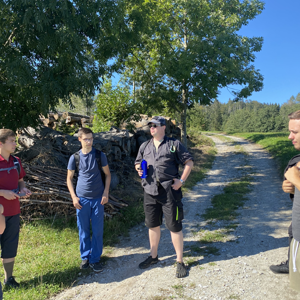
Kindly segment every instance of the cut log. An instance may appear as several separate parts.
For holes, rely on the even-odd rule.
[[[32,147],[35,143],[35,139],[26,135],[20,135],[18,139],[18,143],[22,146],[28,149],[28,148]]]
[[[109,140],[106,140],[94,137],[94,142],[93,144],[94,148],[95,148],[108,154],[109,153],[111,152],[112,144],[113,143]]]
[[[53,118],[57,121],[58,120],[62,117],[63,113],[61,112],[53,113],[55,112],[51,112],[47,114],[48,118]]]
[[[92,118],[81,118],[81,124],[92,123],[93,119],[92,121]]]
[[[111,151],[114,156],[115,160],[121,160],[121,151],[120,147],[116,146],[113,146],[111,149]]]
[[[52,127],[53,123],[55,120],[55,119],[51,117],[52,118],[46,118],[42,120],[44,126],[51,127]]]
[[[81,117],[73,116],[67,116],[66,121],[65,120],[66,124],[71,124],[71,125],[76,123],[81,124],[81,119],[82,119]]]
[[[62,116],[62,118],[66,119],[68,116],[75,117],[84,118],[88,118],[86,119],[90,118],[89,116],[85,115],[78,114],[69,112],[64,112]]]
[[[136,139],[134,136],[131,140],[131,154],[135,155],[137,151],[137,146]]]

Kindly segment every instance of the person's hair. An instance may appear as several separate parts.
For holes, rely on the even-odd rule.
[[[290,120],[297,119],[295,120],[300,120],[300,110],[293,112],[288,115],[288,117]]]
[[[1,143],[5,143],[9,136],[10,137],[14,137],[16,136],[15,132],[9,129],[0,129],[0,141]]]
[[[81,138],[83,134],[87,135],[85,134],[91,134],[89,133],[93,134],[93,131],[89,128],[80,128],[78,132],[78,137],[79,137]]]

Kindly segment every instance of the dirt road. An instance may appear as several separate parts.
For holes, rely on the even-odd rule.
[[[189,276],[182,279],[175,278],[175,257],[168,230],[163,227],[159,250],[160,263],[146,270],[140,270],[137,265],[149,255],[147,230],[143,224],[134,227],[130,232],[130,236],[122,239],[120,243],[114,247],[111,258],[106,265],[104,272],[98,275],[94,274],[85,278],[79,278],[73,287],[56,296],[55,300],[68,299],[147,299],[152,300],[175,299],[288,299],[300,299],[300,295],[289,288],[288,275],[275,275],[269,269],[270,264],[279,263],[287,258],[287,229],[291,221],[291,210],[292,204],[287,195],[281,190],[281,180],[273,158],[258,146],[237,138],[233,138],[247,154],[243,153],[236,153],[237,149],[236,145],[213,136],[218,153],[212,168],[208,173],[206,178],[197,184],[192,191],[184,195],[183,201],[185,210],[184,231],[184,244],[185,261],[190,263]],[[248,196],[249,200],[238,210],[239,215],[235,222],[239,225],[226,242],[218,242],[213,244],[219,251],[220,255],[201,255],[192,250],[199,245],[198,241],[199,237],[194,233],[201,229],[214,230],[225,225],[221,222],[212,222],[208,223],[201,218],[201,214],[211,205],[210,200],[212,196],[221,193],[225,185],[246,174],[251,174],[254,179],[252,191]]]

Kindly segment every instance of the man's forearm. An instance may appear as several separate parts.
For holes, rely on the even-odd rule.
[[[188,161],[187,161],[184,167],[183,174],[182,172],[181,179],[184,181],[186,181],[193,167],[193,162],[194,161],[190,160]]]
[[[109,189],[111,181],[111,174],[106,174],[105,177],[105,187],[104,192],[107,193],[109,192]]]
[[[67,186],[69,190],[70,194],[73,199],[74,195],[76,198],[76,192],[75,194],[74,186],[72,180],[71,181],[68,177],[67,180]]]

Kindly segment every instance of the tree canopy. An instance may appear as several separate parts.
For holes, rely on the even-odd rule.
[[[139,89],[136,93],[136,97],[141,101],[145,109],[149,107],[162,108],[166,105],[172,109],[181,113],[181,119],[185,133],[186,109],[197,102],[205,105],[211,103],[217,96],[220,88],[233,84],[242,86],[240,90],[234,91],[235,101],[248,97],[254,91],[260,91],[263,86],[263,76],[254,68],[255,53],[261,50],[263,39],[259,37],[247,37],[237,34],[240,29],[262,12],[264,5],[262,1],[256,0],[246,0],[242,1],[236,0],[194,0],[154,1],[144,0],[144,6],[151,7],[151,16],[149,24],[150,33],[143,35],[143,43],[134,47],[126,63],[127,68],[125,76],[129,82],[135,82]]]
[[[107,80],[103,85],[100,93],[96,97],[95,101],[96,107],[95,114],[93,122],[93,128],[96,132],[108,130],[112,126],[120,127],[123,122],[133,120],[138,120],[139,105],[133,101],[130,91],[127,87],[123,87],[119,85],[115,87],[112,86],[111,80]]]
[[[230,100],[226,103],[222,104],[216,101],[211,105],[204,106],[197,104],[192,108],[188,109],[187,118],[187,127],[193,131],[209,131],[222,130],[228,132],[273,132],[288,131],[288,114],[300,110],[300,93],[295,97],[293,96],[281,106],[277,104],[270,104],[260,103],[256,101],[249,100],[237,102]]]
[[[36,125],[39,114],[44,114],[55,107],[61,99],[72,106],[71,95],[83,97],[94,95],[95,89],[99,88],[102,76],[116,70],[114,64],[107,64],[108,59],[126,56],[131,46],[137,42],[137,33],[143,26],[143,19],[137,5],[139,1],[91,0],[7,0],[0,2],[0,90],[1,112],[0,127],[7,127],[15,129],[21,126]],[[130,6],[130,11],[126,9]]]

